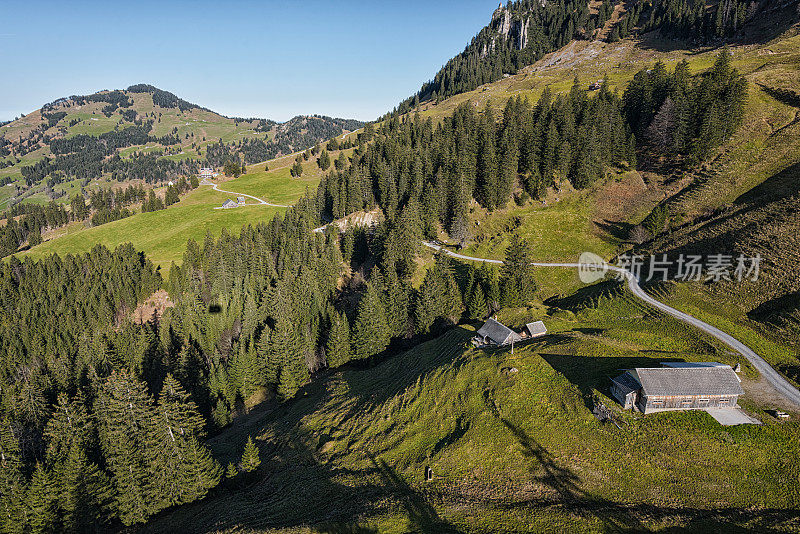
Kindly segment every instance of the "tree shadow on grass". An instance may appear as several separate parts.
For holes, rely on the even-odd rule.
[[[601,237],[604,241],[617,244],[628,242],[633,225],[626,222],[613,221],[605,218],[603,221],[592,221],[596,226],[604,232],[604,233]]]
[[[398,499],[407,512],[409,524],[407,532],[433,532],[445,534],[450,533],[454,534],[461,532],[439,516],[435,509],[430,505],[422,494],[415,490],[382,459],[376,459],[370,454],[370,460],[377,470],[382,480],[385,490],[394,498]]]
[[[610,298],[622,295],[624,290],[622,282],[615,279],[610,280],[604,280],[594,284],[582,287],[570,295],[562,297],[552,297],[545,300],[544,304],[551,308],[555,308],[575,312],[588,308],[595,308],[601,298]]]
[[[648,530],[637,518],[627,513],[617,504],[601,498],[594,497],[581,488],[581,479],[567,467],[558,464],[552,454],[522,429],[505,418],[499,418],[505,427],[514,435],[522,449],[523,456],[530,461],[530,471],[535,482],[548,488],[555,492],[558,502],[575,510],[580,514],[592,515],[602,523],[604,532],[642,532]]]

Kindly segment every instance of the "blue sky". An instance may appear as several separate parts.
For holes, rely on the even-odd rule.
[[[0,52],[4,69],[0,85],[0,120],[12,119],[59,97],[125,87],[135,83],[149,83],[225,115],[286,120],[295,115],[315,113],[347,118],[374,119],[417,90],[421,84],[431,78],[448,59],[458,53],[490,18],[497,0],[377,1],[228,2],[218,1],[57,2],[18,1],[0,0]]]

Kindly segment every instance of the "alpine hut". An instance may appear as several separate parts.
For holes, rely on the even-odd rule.
[[[519,342],[522,338],[520,335],[493,318],[489,318],[477,332],[479,338],[483,345],[494,344],[500,346],[510,344],[514,342]]]

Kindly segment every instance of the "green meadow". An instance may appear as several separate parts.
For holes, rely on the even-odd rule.
[[[207,233],[218,236],[224,227],[231,233],[238,233],[243,226],[266,222],[283,209],[260,205],[250,205],[233,209],[213,209],[232,196],[214,191],[208,186],[203,186],[188,194],[178,203],[166,209],[154,212],[136,214],[130,217],[92,228],[80,228],[57,237],[17,255],[21,257],[41,258],[53,254],[83,253],[99,243],[110,248],[129,242],[138,250],[144,251],[153,263],[165,269],[172,262],[180,262],[188,239],[202,241]]]

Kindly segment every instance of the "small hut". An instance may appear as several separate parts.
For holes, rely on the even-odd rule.
[[[537,321],[526,324],[526,329],[530,338],[534,338],[543,336],[547,334],[547,329],[543,322],[544,321]]]

